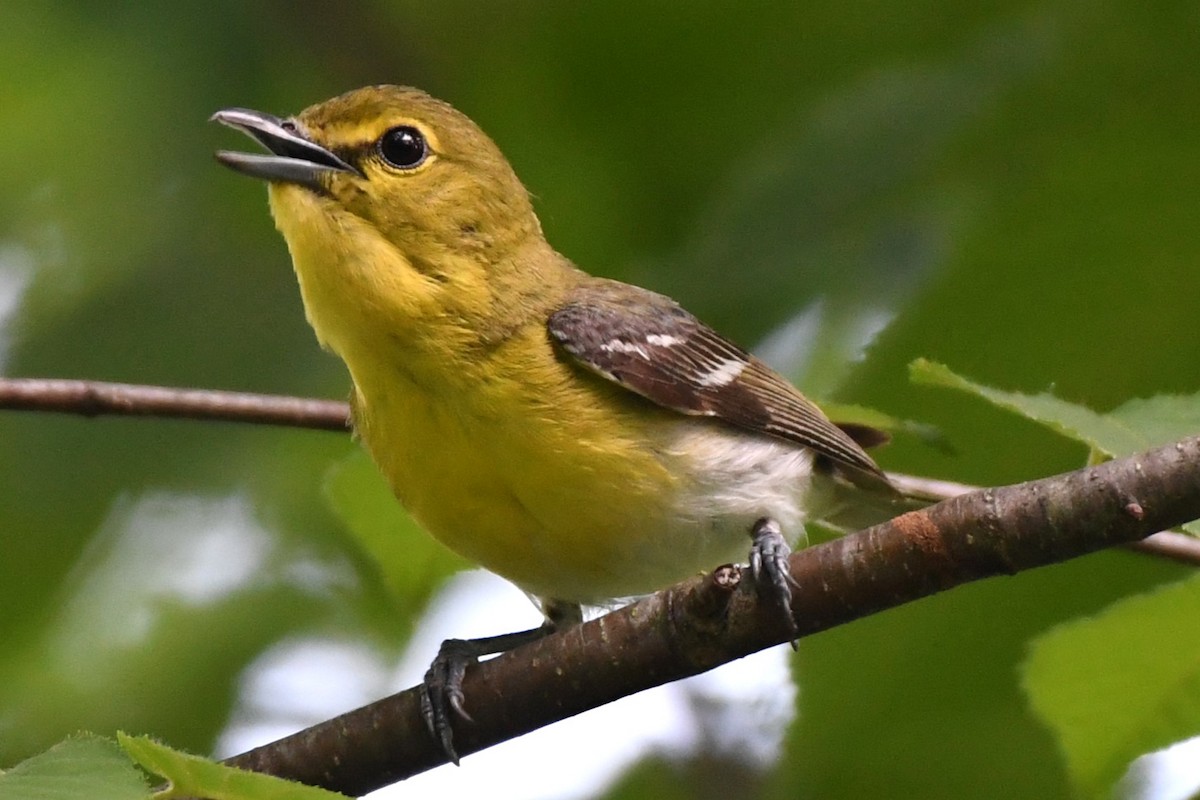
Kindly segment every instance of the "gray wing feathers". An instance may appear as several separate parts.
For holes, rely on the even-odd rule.
[[[734,343],[730,342],[666,297],[647,290],[606,281],[582,285],[570,300],[550,316],[547,329],[554,340],[580,364],[660,405],[687,414],[713,417],[744,429],[796,442],[839,464],[865,474],[873,483],[885,478],[870,456],[787,381]]]

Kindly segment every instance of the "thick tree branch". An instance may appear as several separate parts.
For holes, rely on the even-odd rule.
[[[792,554],[789,567],[797,582],[792,611],[801,635],[808,635],[984,577],[1008,574],[1073,558],[1103,548],[1136,541],[1150,534],[1200,517],[1200,436],[1144,453],[1039,481],[964,494],[841,539]],[[790,633],[771,607],[759,608],[757,596],[735,567],[723,567],[572,629],[512,651],[469,669],[464,684],[467,709],[475,721],[457,725],[456,742],[460,753],[468,754],[644,689],[695,674],[787,640]],[[228,763],[358,795],[446,762],[446,758],[425,730],[419,711],[418,689],[414,688],[231,759]]]
[[[1200,566],[1200,538],[1170,531],[1161,531],[1143,539],[1126,544],[1127,548],[1155,557],[1169,559],[1192,566]],[[897,488],[907,496],[933,503],[972,492],[980,491],[981,487],[943,480],[888,472],[888,477]]]

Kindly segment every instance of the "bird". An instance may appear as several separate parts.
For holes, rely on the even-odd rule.
[[[269,208],[289,250],[307,318],[320,344],[341,359],[350,374],[353,429],[401,503],[424,529],[451,550],[512,582],[535,600],[546,620],[539,628],[476,640],[447,639],[426,676],[421,702],[426,724],[449,758],[458,764],[453,735],[454,719],[469,720],[461,680],[472,661],[581,622],[584,608],[649,593],[720,564],[748,560],[756,582],[793,627],[786,556],[804,535],[804,523],[832,514],[848,497],[869,496],[889,504],[897,493],[865,448],[882,442],[887,435],[865,426],[839,426],[769,366],[660,293],[584,272],[547,242],[528,192],[499,148],[469,116],[416,88],[379,85],[355,89],[285,118],[243,108],[219,110],[212,119],[252,136],[267,152],[217,151],[220,164],[268,183]]]

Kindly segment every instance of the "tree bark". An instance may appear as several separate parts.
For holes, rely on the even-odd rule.
[[[797,582],[791,611],[802,637],[981,578],[1009,574],[1070,559],[1102,548],[1138,541],[1147,535],[1200,517],[1200,436],[1129,457],[1046,479],[965,494],[831,542],[792,554],[790,572]],[[726,566],[660,592],[600,618],[514,650],[468,669],[464,683],[466,707],[474,722],[456,723],[456,746],[464,755],[634,693],[703,671],[788,640],[789,628],[772,605],[763,605],[738,567]],[[446,762],[446,756],[426,730],[420,712],[418,686],[231,759],[226,762],[358,796]]]

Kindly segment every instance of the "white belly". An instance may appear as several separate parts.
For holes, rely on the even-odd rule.
[[[803,540],[805,520],[820,516],[823,492],[813,490],[811,450],[772,438],[737,431],[705,419],[681,418],[665,435],[656,450],[668,469],[676,474],[687,475],[671,504],[669,518],[660,521],[657,530],[646,530],[636,549],[623,564],[632,583],[660,587],[726,563],[745,563],[751,545],[750,530],[758,519],[768,516],[778,522],[791,545]]]

